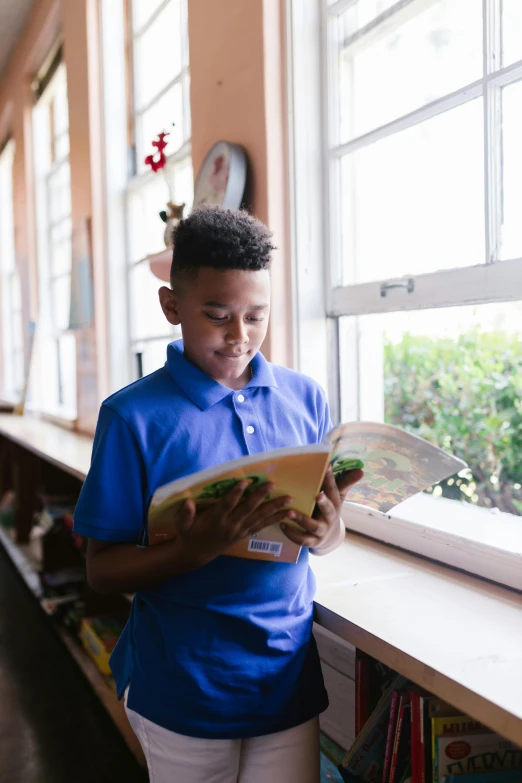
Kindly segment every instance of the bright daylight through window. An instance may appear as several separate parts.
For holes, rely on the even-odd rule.
[[[522,186],[522,6],[518,0],[341,0],[327,3],[323,4],[326,38],[325,91],[328,95],[328,207],[329,260],[328,311],[335,335],[331,377],[337,393],[337,412],[340,419],[386,420],[414,432],[465,459],[470,469],[433,488],[431,494],[512,515],[522,515]],[[448,514],[448,506],[438,505],[438,516]],[[488,526],[500,518],[487,513]]]

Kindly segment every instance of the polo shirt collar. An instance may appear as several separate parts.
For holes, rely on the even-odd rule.
[[[206,410],[219,402],[227,396],[233,394],[233,390],[217,382],[197,367],[184,356],[183,340],[178,340],[169,344],[167,348],[167,358],[165,366],[167,371],[171,377],[188,398],[202,410]],[[271,365],[259,351],[251,362],[253,376],[245,388],[272,387],[278,387]]]

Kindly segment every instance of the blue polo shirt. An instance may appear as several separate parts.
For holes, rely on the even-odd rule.
[[[297,564],[274,563],[221,556],[198,570],[174,577],[154,589],[139,591],[134,598],[128,622],[110,659],[119,698],[129,684],[128,706],[142,716],[174,732],[201,738],[247,738],[285,730],[313,718],[328,706],[316,647],[311,634],[315,580],[308,564],[308,550],[303,548]],[[141,543],[150,497],[160,485],[241,456],[278,448],[321,442],[329,426],[329,413],[324,393],[317,383],[300,373],[268,363],[259,352],[252,361],[253,378],[242,391],[234,391],[213,380],[184,357],[182,340],[168,345],[166,366],[110,396],[101,407],[93,448],[91,468],[83,486],[74,516],[76,533],[98,540]]]

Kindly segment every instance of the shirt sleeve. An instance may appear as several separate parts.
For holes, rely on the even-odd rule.
[[[327,434],[333,427],[330,411],[326,395],[322,389],[321,390],[320,401],[318,407],[318,442],[321,443]]]
[[[149,496],[144,459],[137,440],[128,423],[112,408],[102,404],[95,435],[90,469],[82,488],[74,515],[74,531],[82,536],[104,541],[127,542],[138,542],[146,518]]]

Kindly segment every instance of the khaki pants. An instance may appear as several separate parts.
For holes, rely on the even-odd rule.
[[[130,723],[138,738],[145,754],[151,783],[319,783],[320,771],[318,717],[286,731],[251,739],[216,740],[195,738],[176,734],[146,719],[127,707],[125,697],[125,707]]]

